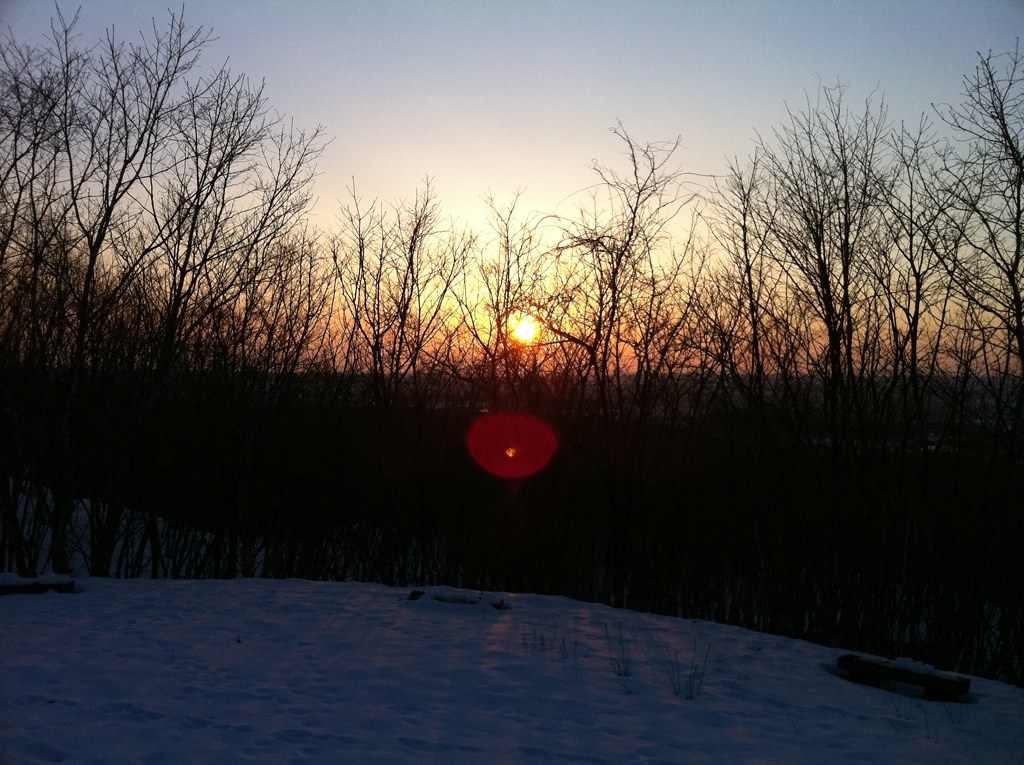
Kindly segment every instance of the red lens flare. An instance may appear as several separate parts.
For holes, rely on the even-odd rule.
[[[556,451],[558,444],[557,437],[552,427],[541,418],[521,412],[497,412],[483,415],[472,424],[467,432],[466,441],[469,452],[480,467],[496,476],[508,479],[520,479],[535,474],[546,466]]]

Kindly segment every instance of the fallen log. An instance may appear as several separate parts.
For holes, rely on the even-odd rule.
[[[957,675],[940,672],[929,666],[903,660],[892,661],[881,659],[871,659],[852,654],[837,657],[838,669],[846,673],[849,680],[866,685],[883,688],[890,683],[901,683],[922,689],[922,697],[931,700],[957,701],[968,694],[970,686],[970,678]]]

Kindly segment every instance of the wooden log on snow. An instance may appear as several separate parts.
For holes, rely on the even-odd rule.
[[[923,690],[923,698],[934,700],[956,701],[969,692],[971,678],[940,672],[925,666],[866,658],[852,654],[837,657],[837,665],[841,671],[846,672],[849,680],[874,687],[883,687],[883,683],[901,683],[918,687]]]
[[[17,579],[8,581],[0,581],[0,595],[21,594],[39,594],[54,590],[59,593],[74,593],[75,583],[73,579],[67,579],[41,580]]]

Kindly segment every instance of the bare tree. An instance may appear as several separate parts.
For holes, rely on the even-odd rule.
[[[465,268],[472,241],[470,235],[444,226],[429,182],[412,203],[398,205],[389,212],[375,204],[364,210],[353,192],[353,203],[343,210],[344,229],[331,245],[344,322],[350,332],[347,353],[357,360],[352,368],[367,381],[370,402],[384,408],[394,405],[404,395],[407,402],[424,403],[425,386],[430,384],[433,355],[441,352],[458,312],[452,289]]]
[[[20,498],[31,491],[32,481],[38,478],[28,466],[40,467],[37,453],[29,447],[34,429],[33,416],[25,410],[18,388],[43,382],[66,348],[69,329],[66,316],[73,315],[72,275],[75,270],[67,212],[67,201],[58,188],[65,171],[60,148],[62,100],[65,89],[64,72],[43,49],[20,46],[9,36],[0,43],[0,254],[0,474],[3,484],[0,494],[0,534],[3,546],[23,576],[36,571],[39,552],[26,545],[18,510]]]
[[[958,309],[951,280],[943,264],[959,249],[961,226],[950,221],[950,200],[941,187],[938,162],[940,145],[928,122],[923,118],[915,130],[900,125],[890,136],[894,183],[889,199],[886,247],[880,249],[873,268],[877,288],[875,299],[883,304],[891,350],[889,369],[884,373],[900,399],[902,436],[902,448],[907,449],[912,435],[918,449],[927,449],[930,440],[938,435],[930,404],[940,392],[942,377],[942,350],[947,328]]]
[[[886,129],[884,106],[875,111],[868,101],[862,115],[854,118],[843,103],[843,88],[825,88],[820,92],[821,102],[803,112],[790,114],[790,123],[776,130],[772,145],[762,139],[759,147],[771,185],[772,243],[770,254],[785,277],[791,298],[804,303],[815,315],[819,326],[808,342],[807,368],[819,370],[823,383],[827,435],[836,450],[849,447],[854,417],[867,415],[863,383],[876,360],[880,323],[872,297],[874,289],[869,270],[882,245],[882,214],[892,183],[883,161]]]
[[[773,377],[766,347],[766,333],[770,331],[772,300],[780,291],[779,277],[768,255],[774,223],[774,213],[765,196],[765,182],[762,158],[756,151],[745,168],[733,161],[724,182],[715,184],[715,200],[709,220],[710,231],[725,260],[713,281],[725,288],[711,302],[718,320],[713,322],[719,334],[720,362],[741,394],[757,409],[766,403],[766,389]]]
[[[5,112],[0,175],[4,180],[0,208],[0,285],[8,283],[9,265],[17,262],[18,304],[29,318],[15,320],[0,308],[0,336],[12,337],[53,376],[60,389],[51,424],[39,430],[54,433],[54,442],[42,447],[50,462],[36,476],[51,489],[52,562],[57,571],[67,570],[66,528],[84,476],[81,412],[83,401],[94,401],[97,376],[112,363],[124,364],[125,333],[112,331],[112,322],[131,322],[131,332],[148,333],[153,342],[144,351],[135,340],[130,363],[167,372],[198,335],[196,328],[239,293],[239,281],[255,267],[258,252],[290,232],[308,203],[313,161],[320,149],[319,130],[307,137],[271,115],[260,90],[222,69],[209,76],[190,80],[209,36],[201,29],[189,29],[179,15],[169,14],[167,25],[133,43],[122,42],[110,31],[101,45],[78,49],[74,21],[58,16],[46,49],[22,49],[9,39],[2,49]],[[148,310],[123,309],[138,299],[140,285],[163,310],[157,321]]]
[[[1019,47],[1001,56],[982,55],[974,74],[964,78],[964,103],[937,108],[941,119],[956,132],[957,150],[945,154],[944,180],[952,203],[946,208],[950,224],[962,228],[966,245],[944,255],[943,261],[964,298],[979,310],[978,342],[990,351],[998,350],[1002,359],[988,364],[981,381],[996,384],[993,415],[996,427],[1011,435],[1010,448],[1018,448],[1024,423],[1024,291],[1024,70]]]
[[[573,218],[561,220],[561,239],[556,246],[550,294],[538,311],[547,331],[562,343],[552,366],[575,381],[577,426],[585,426],[593,464],[600,466],[602,497],[593,515],[607,548],[601,551],[614,602],[623,603],[629,588],[631,539],[657,521],[658,511],[649,512],[641,525],[632,511],[643,499],[637,490],[647,476],[668,474],[679,465],[671,448],[689,407],[702,400],[708,367],[697,335],[699,283],[705,264],[704,251],[692,237],[693,226],[682,226],[684,237],[674,238],[683,209],[697,198],[684,184],[684,174],[671,166],[678,143],[640,145],[620,126],[613,130],[625,146],[626,166],[623,172],[594,163],[598,181],[587,204]]]
[[[670,226],[685,205],[696,197],[682,187],[683,174],[669,166],[679,143],[640,145],[620,126],[613,131],[626,145],[627,169],[623,174],[595,163],[594,169],[599,178],[588,207],[582,205],[576,218],[564,221],[562,239],[557,248],[556,283],[544,312],[545,323],[555,335],[585,353],[585,364],[580,371],[581,392],[589,396],[592,389],[596,405],[605,416],[635,403],[633,383],[656,371],[665,360],[664,354],[679,349],[672,328],[680,329],[679,316],[668,316],[670,302],[681,298],[675,289],[693,252],[690,241],[679,248],[671,246]],[[669,336],[658,335],[668,328]]]
[[[214,397],[218,431],[225,436],[225,449],[218,462],[224,469],[221,478],[226,552],[222,574],[233,578],[239,572],[245,576],[255,575],[259,547],[271,532],[285,533],[286,520],[268,517],[265,499],[256,495],[257,486],[266,485],[257,478],[259,450],[269,426],[294,398],[305,374],[321,368],[332,295],[331,275],[321,242],[299,230],[291,237],[275,239],[251,253],[243,273],[231,300],[211,309],[208,318],[200,327],[198,344],[211,349],[207,394]]]
[[[550,338],[541,336],[528,343],[521,343],[514,335],[517,322],[533,315],[544,298],[552,264],[544,245],[545,232],[551,224],[545,216],[523,213],[518,209],[520,198],[518,193],[507,206],[502,208],[492,196],[488,201],[490,211],[492,239],[476,246],[470,267],[464,271],[457,295],[462,309],[462,334],[467,338],[457,364],[475,387],[473,395],[481,403],[494,408],[521,405],[544,388],[551,375],[541,376],[540,371],[554,351]]]
[[[89,362],[89,350],[96,330],[130,276],[116,271],[116,249],[136,220],[125,208],[131,206],[131,191],[142,183],[161,137],[174,84],[191,69],[202,41],[201,33],[188,34],[178,19],[172,17],[169,31],[150,44],[124,46],[110,34],[105,45],[85,51],[75,48],[72,22],[60,18],[51,28],[50,48],[29,54],[9,40],[4,47],[4,64],[20,63],[18,70],[6,69],[16,129],[6,134],[5,148],[15,161],[14,188],[6,184],[4,196],[12,202],[9,222],[31,237],[27,250],[31,270],[29,300],[42,274],[62,274],[60,285],[70,297],[66,346],[61,349],[60,367],[66,370],[64,389],[53,426],[55,456],[47,480],[52,489],[53,566],[57,571],[67,571],[68,561],[64,530],[70,517],[75,479],[73,465],[80,445],[74,443],[71,420]],[[65,270],[51,268],[55,255],[70,267]],[[32,138],[24,129],[27,121],[36,123]],[[4,241],[5,256],[11,242],[9,224]],[[62,246],[53,247],[54,235],[62,237]],[[20,149],[29,143],[33,148],[27,153]]]

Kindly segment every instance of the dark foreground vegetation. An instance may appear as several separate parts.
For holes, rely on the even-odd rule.
[[[981,57],[958,105],[941,107],[915,129],[890,124],[881,105],[850,111],[842,88],[824,89],[713,186],[691,186],[671,164],[674,145],[636,143],[621,127],[623,169],[595,166],[599,187],[573,217],[542,217],[494,202],[489,232],[468,232],[443,219],[428,184],[413,200],[387,207],[353,198],[333,232],[312,231],[305,220],[321,138],[281,122],[248,79],[199,65],[205,37],[174,19],[145,43],[79,48],[63,23],[43,48],[4,41],[0,59],[0,566],[25,574],[83,566],[94,576],[331,578],[557,593],[639,609],[711,619],[1024,683],[1024,387],[1024,80],[1019,53]],[[467,455],[463,436],[476,415],[494,409],[523,409],[548,419],[561,445],[548,469],[518,483],[483,474]],[[544,329],[536,343],[517,342],[510,329],[521,314],[533,315]]]

